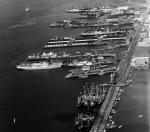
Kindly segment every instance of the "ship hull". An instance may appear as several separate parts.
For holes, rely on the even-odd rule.
[[[19,70],[32,70],[30,71],[35,70],[46,70],[50,69],[61,68],[61,64],[62,66],[61,62],[60,64],[53,65],[41,66],[30,66],[32,67],[26,66],[21,66],[19,65],[15,67]]]

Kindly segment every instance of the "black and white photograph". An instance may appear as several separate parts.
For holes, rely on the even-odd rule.
[[[0,0],[0,132],[150,132],[150,0]]]

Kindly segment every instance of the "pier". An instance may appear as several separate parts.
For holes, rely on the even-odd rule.
[[[121,44],[128,43],[127,41],[127,39],[128,41],[127,36],[119,37],[112,37],[114,36],[110,37],[106,37],[100,38],[98,34],[96,39],[92,39],[88,41],[80,43],[81,42],[75,42],[75,40],[73,41],[69,41],[67,44],[67,42],[63,44],[50,44],[49,42],[42,48],[46,49],[53,48],[58,48],[73,47],[88,46],[99,46],[104,45],[109,42],[116,41],[116,44],[118,40]]]
[[[83,70],[74,70],[70,73],[65,76],[65,78],[72,78],[77,77],[82,78],[86,78],[91,75],[100,75],[98,76],[103,75],[108,73],[112,73],[116,72],[116,67],[110,67],[106,68],[101,68],[103,69],[99,68],[95,69]]]
[[[140,32],[143,26],[148,13],[150,11],[149,7],[149,3],[147,9],[145,12],[143,16],[143,18],[139,25],[139,26],[134,35],[131,42],[126,55],[125,55],[123,60],[121,61],[116,73],[115,78],[115,83],[118,83],[114,86],[111,86],[101,107],[99,110],[97,117],[90,131],[91,132],[104,132],[106,123],[109,115],[112,108],[117,95],[119,90],[119,86],[121,86],[125,84],[126,80],[130,70],[130,65],[133,54],[136,47],[137,41],[139,36],[139,32]]]

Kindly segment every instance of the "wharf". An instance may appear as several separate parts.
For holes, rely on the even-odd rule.
[[[72,78],[77,77],[82,78],[86,78],[91,75],[103,75],[108,73],[112,73],[116,72],[116,67],[111,67],[109,68],[97,69],[83,70],[74,70],[70,73],[65,76],[65,78]]]
[[[109,38],[103,38],[102,41],[113,40],[126,40],[128,38],[126,37],[111,37]]]
[[[130,47],[128,49],[127,53],[128,53],[120,63],[120,64],[117,70],[116,78],[114,78],[115,83],[117,83],[115,87],[112,86],[109,90],[107,95],[106,96],[105,100],[100,109],[97,117],[92,127],[90,132],[104,132],[105,126],[106,123],[111,110],[113,105],[119,89],[119,86],[121,86],[125,83],[130,70],[130,65],[133,54],[136,46],[138,37],[141,30],[143,26],[148,13],[150,11],[149,7],[148,7],[144,14],[143,18],[132,40],[131,43]]]
[[[96,40],[95,38],[93,42],[91,41],[92,42],[78,43],[71,43],[71,42],[64,44],[51,44],[53,45],[48,44],[44,45],[44,47],[42,48],[46,49],[53,48],[58,48],[73,47],[88,46],[100,46],[106,44],[107,41],[122,41],[124,42],[122,43],[127,42],[127,37],[115,37],[101,38],[99,40],[98,36]]]
[[[50,27],[57,27],[70,28],[85,28],[94,27],[98,27],[102,26],[97,23],[86,23],[82,22],[84,23],[79,22],[81,23],[72,24],[68,23],[64,23],[60,24],[54,23],[50,24]]]
[[[85,55],[80,54],[79,55],[75,55],[63,56],[58,56],[55,58],[60,59],[67,59],[80,58],[87,58],[85,57],[91,58],[104,57],[105,58],[106,57],[110,57],[115,58],[116,56],[116,54],[83,54]]]
[[[60,47],[58,48],[69,47],[73,47],[86,46],[94,46],[98,45],[94,42],[89,42],[85,43],[74,43],[70,44],[72,43],[64,44],[56,44],[52,45],[46,44],[44,47],[44,49],[49,48],[56,48]]]

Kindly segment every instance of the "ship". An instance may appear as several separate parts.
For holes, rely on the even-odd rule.
[[[94,36],[103,36],[101,37],[105,36],[103,37],[110,36],[115,37],[118,36],[122,36],[120,35],[124,36],[123,35],[125,36],[127,32],[122,30],[123,31],[117,30],[119,31],[108,31],[94,30],[95,31],[90,30],[92,31],[88,30],[84,32],[81,32],[79,35],[83,37],[84,37],[88,36],[86,37]]]
[[[28,7],[26,7],[25,11],[28,12],[30,12],[30,8]]]
[[[98,12],[100,10],[97,8],[92,8],[84,7],[86,8],[82,8],[76,9],[78,8],[70,9],[66,10],[67,13],[78,13],[91,12]]]
[[[47,52],[40,52],[36,53],[32,53],[32,55],[29,55],[26,60],[27,61],[32,61],[43,60],[55,58],[57,57],[57,53],[51,52],[45,53]]]
[[[17,69],[22,70],[45,70],[49,69],[60,68],[62,64],[63,63],[56,63],[42,62],[35,62],[31,63],[26,62],[22,63],[16,66]]]

